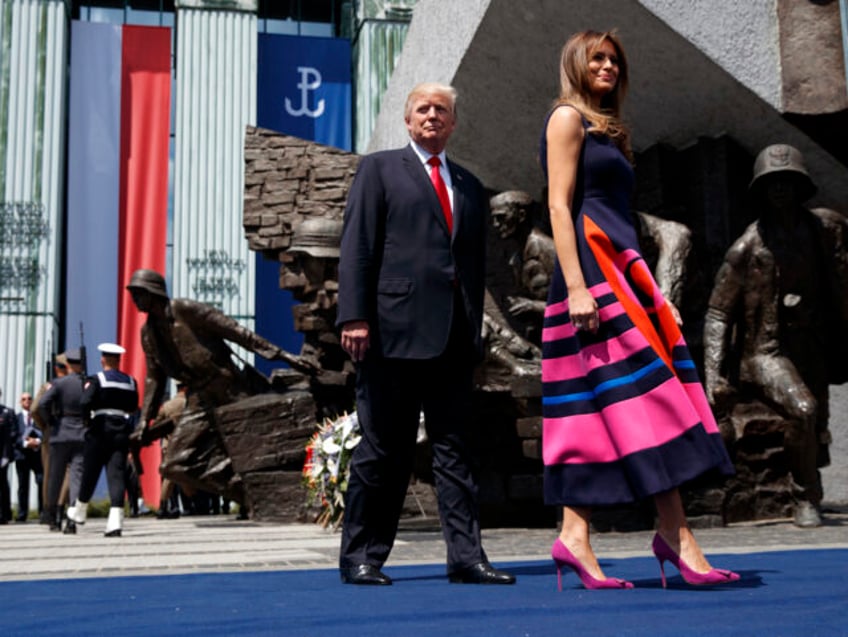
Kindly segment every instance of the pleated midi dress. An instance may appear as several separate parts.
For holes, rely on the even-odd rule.
[[[685,341],[640,251],[629,200],[635,178],[630,163],[609,138],[587,132],[582,146],[572,209],[579,257],[586,283],[599,308],[600,326],[596,334],[575,330],[570,320],[566,286],[558,261],[552,278],[544,320],[542,353],[544,494],[547,505],[600,506],[632,502],[671,489],[707,472],[733,474],[732,466]],[[543,132],[540,156],[545,173],[547,149]]]

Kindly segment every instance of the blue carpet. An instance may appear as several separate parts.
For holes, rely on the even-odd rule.
[[[274,635],[314,637],[540,636],[707,636],[827,637],[848,636],[848,550],[838,549],[711,556],[714,563],[740,572],[743,580],[732,586],[698,589],[687,587],[671,566],[670,589],[662,590],[656,560],[646,557],[601,561],[607,574],[632,580],[637,589],[626,591],[585,591],[571,572],[565,577],[563,593],[557,593],[553,564],[538,562],[503,564],[519,577],[517,585],[509,587],[448,585],[441,565],[386,567],[385,572],[396,580],[393,587],[358,587],[341,585],[336,570],[295,571],[50,580],[0,583],[0,613],[3,635],[117,635],[127,637],[134,635]]]

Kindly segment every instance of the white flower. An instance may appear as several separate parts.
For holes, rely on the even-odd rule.
[[[345,441],[344,445],[344,449],[349,450],[353,449],[361,440],[361,436],[357,435],[352,437]]]
[[[341,447],[336,441],[331,438],[328,438],[322,443],[321,448],[322,453],[326,454],[331,456],[337,454],[341,451]]]

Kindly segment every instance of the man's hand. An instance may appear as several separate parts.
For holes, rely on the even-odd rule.
[[[341,335],[341,344],[343,348],[350,356],[354,362],[359,362],[363,360],[367,351],[370,346],[370,330],[367,321],[358,320],[343,324]]]

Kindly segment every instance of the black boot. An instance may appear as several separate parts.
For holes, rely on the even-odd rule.
[[[61,531],[62,527],[62,521],[64,514],[63,507],[57,507],[51,507],[49,514],[49,531]]]
[[[180,517],[179,509],[176,509],[171,506],[170,502],[166,500],[161,502],[159,509],[157,513],[157,519],[176,519]]]

